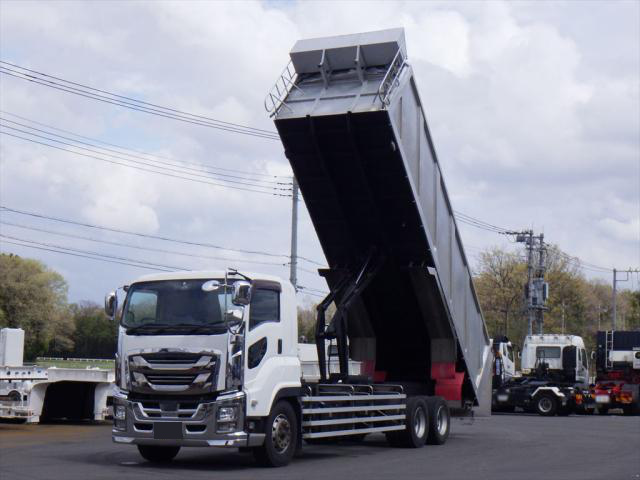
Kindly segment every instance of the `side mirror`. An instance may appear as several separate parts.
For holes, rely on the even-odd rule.
[[[117,308],[117,299],[116,292],[112,291],[105,296],[104,308],[106,315],[110,317],[113,321]]]
[[[521,356],[521,352],[519,350],[517,353],[517,356],[520,360]]]
[[[590,356],[591,360],[595,360],[596,356],[596,352],[595,351],[591,351],[591,352]]]
[[[235,305],[249,305],[251,298],[251,283],[247,281],[240,280],[233,283],[233,292],[232,303]]]

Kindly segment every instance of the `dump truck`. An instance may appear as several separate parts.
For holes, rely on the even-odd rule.
[[[640,331],[610,331],[597,331],[596,368],[596,379],[593,391],[599,414],[608,414],[610,409],[622,409],[625,415],[631,415],[640,414]]]
[[[297,345],[296,293],[293,284],[277,277],[234,270],[166,273],[143,277],[123,287],[125,298],[121,307],[116,291],[106,295],[105,310],[120,321],[116,370],[113,441],[137,446],[144,459],[160,462],[171,460],[183,446],[250,448],[261,465],[285,466],[304,444],[384,433],[391,446],[414,448],[446,442],[451,427],[450,414],[490,414],[492,361],[491,347],[460,236],[407,55],[403,29],[298,41],[290,52],[290,62],[265,100],[299,185],[329,266],[319,271],[330,291],[317,307],[316,346],[317,369],[301,368],[301,357],[313,358]],[[335,314],[328,315],[330,305],[335,304]]]

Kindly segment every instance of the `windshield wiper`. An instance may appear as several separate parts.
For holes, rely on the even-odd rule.
[[[159,331],[162,331],[169,325],[161,323],[148,323],[136,326],[126,327],[126,334],[132,334],[140,332],[155,333]]]
[[[218,333],[226,331],[226,328],[224,324],[200,324],[180,323],[176,324],[154,323],[150,323],[127,328],[126,333],[131,334],[141,333],[142,334],[153,334],[169,332],[191,333],[204,332]]]
[[[215,332],[220,331],[226,331],[226,328],[224,324],[198,324],[181,323],[167,326],[170,328],[174,328],[178,330],[184,330],[188,333],[194,333],[202,331],[211,331]]]

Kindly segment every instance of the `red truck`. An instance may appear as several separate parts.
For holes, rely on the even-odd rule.
[[[611,331],[597,331],[596,368],[597,372],[595,384],[592,393],[598,408],[598,412],[603,415],[612,409],[622,409],[625,415],[633,415],[640,414],[640,331]]]

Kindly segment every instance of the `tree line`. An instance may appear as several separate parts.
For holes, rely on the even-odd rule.
[[[25,360],[32,361],[38,356],[93,358],[112,358],[116,348],[117,325],[105,315],[102,307],[92,302],[68,303],[68,284],[62,276],[38,261],[10,254],[0,254],[0,327],[19,327],[25,329]],[[585,278],[577,260],[570,257],[553,245],[548,251],[546,279],[549,284],[550,296],[544,318],[544,333],[568,333],[582,336],[590,350],[595,347],[595,331],[611,329],[612,288],[609,282]],[[516,345],[521,345],[528,329],[524,311],[524,286],[527,281],[527,264],[522,255],[499,248],[490,248],[480,254],[474,274],[474,283],[490,336],[505,335]],[[617,329],[640,330],[640,291],[619,290],[617,306]],[[316,307],[315,303],[298,308],[299,335],[309,342],[314,342]],[[326,317],[331,318],[332,306]]]
[[[92,302],[68,303],[68,284],[61,275],[45,266],[42,262],[10,254],[0,254],[0,327],[21,328],[25,330],[25,361],[32,361],[39,356],[94,358],[113,358],[116,347],[117,324],[109,319],[104,313],[103,308]]]

